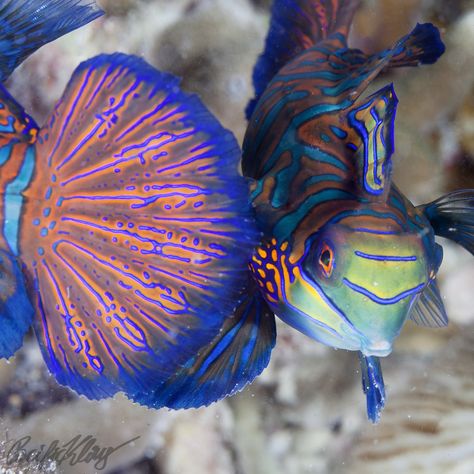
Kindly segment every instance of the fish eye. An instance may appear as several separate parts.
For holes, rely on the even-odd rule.
[[[334,254],[332,249],[327,243],[323,243],[320,250],[319,257],[319,264],[325,277],[330,277],[332,273],[334,265]]]

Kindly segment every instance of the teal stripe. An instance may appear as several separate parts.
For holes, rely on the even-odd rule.
[[[11,155],[11,150],[12,152],[13,145],[7,145],[1,148],[0,149],[0,166],[3,166],[9,159]]]
[[[26,152],[25,158],[19,173],[15,180],[10,183],[6,186],[4,199],[5,207],[4,235],[13,254],[18,256],[18,245],[19,223],[23,202],[23,197],[21,193],[27,188],[33,176],[36,155],[34,146],[29,146]]]

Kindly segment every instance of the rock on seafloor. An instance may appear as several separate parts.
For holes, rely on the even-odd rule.
[[[405,472],[473,474],[472,448],[474,339],[474,303],[472,292],[474,260],[453,244],[445,244],[445,260],[438,280],[452,324],[445,330],[430,330],[407,324],[391,356],[382,361],[389,399],[379,425],[374,427],[367,422],[356,354],[324,347],[279,322],[278,339],[269,368],[252,385],[234,397],[202,409],[182,412],[146,410],[119,396],[112,400],[92,403],[58,386],[46,372],[36,343],[32,337],[10,363],[0,362],[0,412],[2,430],[11,438],[30,434],[32,447],[47,445],[56,439],[64,443],[77,434],[94,436],[100,446],[116,446],[137,436],[141,437],[110,455],[105,472],[116,474],[300,474]],[[251,82],[252,67],[262,47],[268,24],[270,0],[99,0],[108,16],[45,47],[25,62],[7,83],[11,92],[41,124],[62,92],[73,70],[82,61],[98,53],[120,51],[140,55],[156,66],[183,77],[183,87],[198,94],[206,104],[241,141],[245,129],[244,106],[253,93]],[[374,88],[393,81],[400,103],[397,114],[394,165],[397,184],[418,203],[434,198],[448,190],[474,184],[464,165],[473,161],[474,5],[471,0],[364,0],[352,33],[354,44],[375,52],[409,31],[418,20],[439,22],[447,48],[446,56],[433,67],[393,71],[382,76]],[[96,473],[93,464],[64,464],[28,465],[30,472]],[[27,471],[24,465],[6,464],[0,436],[0,470]]]
[[[450,345],[435,356],[434,360],[412,371],[405,384],[394,387],[391,391],[389,403],[383,415],[383,422],[357,436],[349,454],[341,460],[335,461],[332,467],[335,474],[362,474],[402,472],[408,473],[457,474],[472,474],[474,467],[474,432],[472,428],[474,421],[474,325],[464,327],[462,333],[450,340]]]

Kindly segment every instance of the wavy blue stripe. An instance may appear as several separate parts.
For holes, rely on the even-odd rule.
[[[386,255],[382,255],[370,254],[356,250],[354,255],[367,259],[381,261],[394,261],[399,262],[416,261],[418,257],[414,256],[402,256]]]
[[[411,295],[415,294],[419,292],[425,287],[425,282],[415,287],[400,293],[394,297],[386,298],[382,298],[371,292],[365,288],[360,286],[353,283],[349,280],[343,277],[343,283],[351,289],[356,292],[360,293],[369,298],[374,302],[380,304],[386,305],[390,304],[394,304]]]

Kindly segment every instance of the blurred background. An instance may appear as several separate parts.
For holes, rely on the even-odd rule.
[[[78,434],[93,435],[101,447],[117,446],[137,436],[141,437],[112,454],[102,472],[117,474],[206,474],[443,473],[474,473],[474,258],[460,248],[444,241],[445,257],[439,279],[451,323],[447,329],[424,329],[408,322],[390,357],[382,361],[389,403],[376,427],[367,421],[356,355],[322,346],[280,323],[277,342],[269,368],[244,392],[204,409],[175,412],[146,410],[120,397],[98,403],[90,402],[57,385],[47,372],[35,339],[30,333],[24,346],[10,362],[0,361],[0,472],[39,472],[96,473],[94,463],[47,465],[7,463],[7,441],[27,434],[32,437],[29,448],[46,446],[56,439],[64,443]],[[245,130],[244,107],[253,93],[250,73],[261,50],[269,21],[270,0],[99,0],[107,16],[41,49],[17,70],[6,86],[41,125],[60,96],[77,63],[99,53],[119,51],[141,55],[157,67],[182,77],[182,88],[198,93],[204,102],[241,141]],[[453,189],[474,186],[474,0],[365,0],[356,18],[350,43],[369,52],[384,49],[419,22],[430,21],[439,26],[448,51],[435,66],[398,70],[379,78],[374,88],[393,81],[400,101],[396,125],[395,179],[399,187],[418,205]]]

